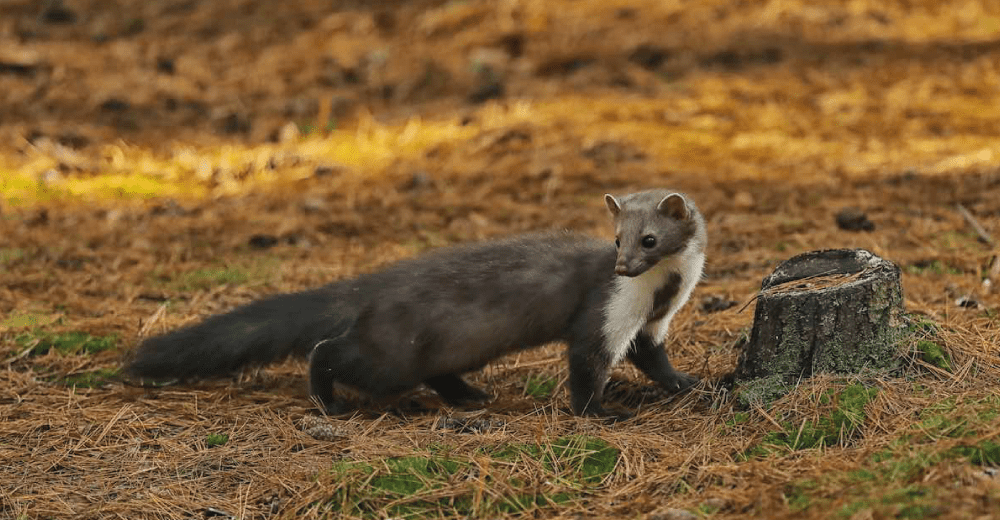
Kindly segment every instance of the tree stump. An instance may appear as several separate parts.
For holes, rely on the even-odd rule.
[[[897,266],[865,250],[838,249],[808,252],[784,261],[763,282],[757,301],[752,331],[741,355],[735,375],[742,401],[764,400],[769,401],[782,394],[797,381],[817,373],[856,374],[890,368],[897,363],[897,346],[905,331],[900,271]]]

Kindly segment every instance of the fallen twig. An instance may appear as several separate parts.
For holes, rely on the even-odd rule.
[[[977,234],[980,241],[996,248],[996,243],[989,233],[985,230],[975,217],[960,203],[956,205],[957,209],[966,221],[974,230]]]

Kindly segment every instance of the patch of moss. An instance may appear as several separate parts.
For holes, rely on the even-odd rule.
[[[31,348],[31,355],[43,355],[54,349],[63,354],[79,354],[86,355],[116,348],[117,337],[113,335],[103,336],[95,336],[79,331],[73,331],[62,333],[51,333],[38,330],[18,335],[14,341],[24,348]]]
[[[334,464],[332,471],[338,480],[337,491],[326,503],[327,508],[342,514],[367,517],[422,517],[448,506],[447,499],[436,500],[426,496],[435,490],[459,481],[459,476],[467,470],[467,464],[445,457],[430,456],[426,457],[412,456],[387,459],[376,465],[365,463],[341,461]]]
[[[550,445],[527,445],[515,444],[478,450],[479,454],[495,461],[486,475],[479,475],[479,466],[452,457],[433,455],[394,458],[375,463],[337,461],[331,469],[337,483],[337,490],[322,507],[333,514],[378,518],[390,517],[413,518],[448,516],[478,517],[505,514],[522,514],[536,509],[555,506],[583,497],[588,490],[605,479],[616,468],[619,452],[599,439],[581,436],[560,438]],[[543,468],[543,474],[529,481],[520,473],[529,461],[543,463],[531,466]],[[504,482],[495,489],[507,489],[503,494],[483,493],[479,479]],[[440,498],[440,489],[449,489],[447,498]]]
[[[555,472],[564,475],[568,474],[574,480],[579,479],[587,483],[599,483],[614,470],[618,460],[619,451],[600,439],[582,436],[573,436],[556,440],[552,445],[548,461]]]
[[[546,398],[550,397],[558,384],[558,380],[549,376],[541,375],[530,375],[525,382],[525,394],[535,398]]]
[[[847,472],[847,481],[853,484],[862,484],[877,481],[878,475],[874,472],[865,468],[854,470]]]
[[[223,285],[240,285],[245,283],[250,280],[250,275],[248,271],[235,267],[227,266],[216,268],[207,268],[199,269],[185,273],[173,281],[176,287],[181,290],[187,291],[196,290],[203,290]]]
[[[761,444],[750,449],[743,455],[747,457],[761,456],[776,449],[793,451],[840,444],[854,437],[863,428],[866,416],[864,407],[878,395],[878,389],[868,388],[858,382],[847,386],[838,393],[831,389],[819,398],[821,402],[825,399],[835,405],[828,415],[822,416],[817,421],[806,421],[796,425],[788,421],[783,421],[781,430],[773,431],[766,434]]]
[[[58,320],[58,315],[30,312],[21,312],[13,311],[0,320],[0,330],[20,329],[29,328],[37,328],[41,326],[49,325]]]
[[[849,518],[862,510],[871,509],[877,517],[914,518],[934,517],[938,512],[932,507],[937,502],[930,489],[918,484],[922,474],[942,459],[930,452],[921,452],[911,455],[898,455],[892,450],[887,450],[876,462],[874,457],[869,459],[865,467],[845,472],[825,474],[818,482],[811,480],[796,481],[787,486],[786,502],[791,511],[799,513],[827,504],[833,499],[847,499],[847,503],[832,515],[837,518]]]
[[[388,497],[404,498],[417,493],[425,489],[432,489],[441,485],[450,476],[455,474],[460,466],[458,462],[446,458],[428,457],[403,457],[385,460],[386,470],[371,480],[369,484],[373,490]]]
[[[537,459],[542,455],[542,450],[538,445],[516,444],[508,444],[497,448],[485,447],[481,448],[481,452],[489,456],[495,460],[506,462],[515,462],[519,460],[523,457],[528,457],[533,459]]]
[[[119,374],[119,368],[107,368],[71,375],[61,378],[54,380],[59,384],[69,387],[86,388],[100,388],[115,381]]]
[[[1000,465],[1000,443],[990,440],[984,440],[976,444],[969,446],[959,446],[951,449],[945,454],[948,456],[965,458],[975,465],[996,467]]]
[[[205,438],[205,443],[206,447],[210,448],[225,445],[228,441],[230,437],[226,434],[210,434]]]
[[[802,512],[814,505],[816,499],[813,495],[815,491],[819,486],[815,480],[809,479],[805,479],[786,485],[783,491],[783,497],[788,508],[794,512]]]
[[[748,381],[740,382],[739,386],[736,392],[737,403],[744,409],[748,409],[756,406],[769,407],[772,402],[780,398],[788,393],[793,386],[786,382],[784,376],[777,374],[769,376],[753,379]]]
[[[569,493],[562,492],[553,494],[535,493],[526,493],[502,498],[490,508],[499,513],[513,514],[524,513],[534,509],[555,506],[566,503],[571,501],[574,496]]]
[[[850,518],[860,511],[869,508],[878,513],[876,517],[887,515],[897,518],[913,519],[934,518],[942,514],[943,510],[937,506],[932,489],[928,487],[919,485],[911,485],[896,489],[889,490],[880,496],[861,498],[844,506],[836,513],[839,518]]]
[[[907,318],[909,322],[908,328],[911,333],[920,333],[935,334],[939,331],[940,327],[938,324],[930,320],[914,314],[909,314]]]
[[[746,423],[749,421],[749,413],[745,412],[735,412],[733,418],[726,421],[725,424],[730,427]]]
[[[863,510],[871,510],[875,517],[914,518],[933,518],[942,515],[934,489],[921,484],[924,476],[935,466],[948,459],[964,459],[974,464],[990,466],[1000,465],[1000,443],[988,439],[974,444],[954,447],[943,451],[935,451],[933,442],[915,447],[912,439],[903,437],[864,460],[862,467],[840,473],[827,473],[817,480],[800,480],[788,484],[785,489],[785,500],[790,511],[800,513],[829,502],[831,498],[847,499],[847,503],[834,513],[836,518],[849,518]]]
[[[916,346],[917,350],[920,354],[922,360],[931,365],[950,372],[951,370],[951,364],[947,354],[942,347],[933,341],[924,339],[917,342]]]
[[[23,249],[17,248],[8,248],[0,248],[0,267],[7,267],[26,257],[26,253]]]
[[[161,284],[180,292],[189,292],[209,289],[225,285],[243,285],[249,283],[262,283],[271,280],[277,261],[273,259],[262,259],[246,266],[232,265],[222,265],[191,270],[174,276],[166,276],[161,273],[154,273],[153,277]]]
[[[968,427],[968,423],[965,418],[940,414],[927,416],[920,421],[921,436],[933,440],[943,437],[958,438],[972,434]]]
[[[939,260],[935,260],[915,262],[914,264],[908,265],[905,269],[908,274],[922,275],[927,273],[938,274],[948,274],[961,275],[962,271]]]

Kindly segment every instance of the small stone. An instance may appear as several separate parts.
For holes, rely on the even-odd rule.
[[[318,165],[314,170],[313,175],[316,177],[325,177],[333,175],[335,173],[340,172],[341,168],[329,165]]]
[[[858,231],[865,231],[869,232],[875,229],[874,223],[869,220],[867,215],[858,208],[848,207],[839,211],[836,216],[836,222],[839,228],[844,230],[857,232]]]
[[[510,59],[510,55],[504,50],[498,48],[482,47],[471,51],[469,55],[469,59],[474,67],[480,68],[483,67],[489,67],[502,70],[508,63]]]
[[[171,75],[175,73],[176,69],[174,60],[169,58],[164,57],[160,57],[156,63],[156,68],[158,72]]]
[[[288,101],[285,105],[285,115],[290,118],[298,120],[315,118],[319,111],[319,102],[317,99],[308,97],[300,97]]]
[[[372,21],[375,27],[381,32],[387,34],[391,34],[396,29],[397,21],[392,11],[385,10],[374,13]]]
[[[486,419],[481,419],[443,416],[438,418],[435,424],[436,429],[452,430],[458,433],[473,434],[478,434],[487,432],[496,429],[497,425],[493,421]]]
[[[108,211],[104,214],[105,221],[109,224],[114,224],[121,220],[125,217],[125,213],[120,209],[116,208]]]
[[[263,234],[256,234],[251,236],[248,242],[249,246],[254,249],[268,249],[276,245],[279,241],[277,237],[273,235]]]
[[[100,108],[102,111],[109,112],[122,112],[127,110],[131,107],[129,102],[118,98],[110,98],[101,103]]]
[[[317,440],[329,441],[333,441],[347,437],[350,433],[343,427],[335,424],[324,418],[315,416],[307,416],[302,419],[300,427],[303,432]]]
[[[303,199],[302,204],[302,210],[306,213],[317,213],[325,211],[327,209],[327,205],[324,199],[316,196],[311,196]]]
[[[234,112],[232,112],[224,117],[219,124],[219,130],[225,134],[245,134],[250,132],[252,124],[250,120],[246,115]]]
[[[279,129],[278,141],[282,143],[290,143],[299,139],[300,135],[298,127],[295,123],[290,122],[282,126],[280,130]]]
[[[26,220],[26,224],[30,227],[41,226],[47,225],[50,220],[49,213],[46,207],[41,209],[37,210],[34,215]]]
[[[979,307],[979,302],[976,300],[968,296],[964,296],[957,298],[955,303],[957,307],[975,309]]]
[[[505,89],[504,84],[496,80],[492,80],[481,84],[471,92],[468,98],[471,103],[482,103],[488,100],[503,97],[505,93]]]
[[[400,188],[406,191],[417,191],[432,187],[435,184],[433,179],[426,171],[417,171],[412,174],[409,180],[404,183]]]
[[[719,511],[725,509],[728,505],[728,501],[724,499],[717,497],[707,498],[702,504],[702,507],[709,510],[713,512]]]
[[[41,174],[38,179],[40,184],[44,186],[48,186],[61,183],[63,180],[63,176],[58,170],[50,168]]]
[[[646,44],[642,44],[635,48],[628,56],[628,60],[633,63],[648,70],[654,70],[670,58],[670,52],[663,48],[654,45]]]
[[[74,11],[64,6],[62,1],[51,1],[42,13],[41,17],[44,22],[52,24],[73,24],[77,19],[77,15]]]
[[[653,512],[646,516],[646,520],[697,520],[699,517],[693,513],[684,509],[672,508],[665,508]]]
[[[740,192],[736,193],[733,199],[734,206],[741,209],[749,209],[753,207],[755,202],[753,197],[750,193],[745,191]]]
[[[708,313],[720,312],[735,306],[738,302],[720,296],[712,295],[713,296],[708,296],[702,299],[701,306],[702,311]]]

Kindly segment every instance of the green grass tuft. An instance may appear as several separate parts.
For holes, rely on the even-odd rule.
[[[105,336],[95,336],[79,331],[73,331],[62,333],[51,333],[38,330],[18,335],[14,340],[24,348],[31,348],[32,355],[43,355],[54,349],[56,351],[63,354],[81,354],[86,355],[108,350],[115,349],[117,342],[117,337],[113,335]]]
[[[156,283],[180,292],[202,291],[225,285],[244,285],[250,283],[263,283],[271,280],[278,263],[276,259],[263,258],[252,262],[245,266],[237,265],[222,265],[197,269],[170,276],[160,272],[154,272],[152,276]]]
[[[797,424],[787,421],[782,422],[782,429],[767,433],[762,442],[743,453],[742,458],[750,458],[762,456],[777,450],[802,450],[845,443],[857,435],[863,428],[866,416],[864,407],[878,395],[878,389],[868,388],[858,382],[847,386],[839,392],[829,390],[819,398],[820,404],[834,404],[834,408],[829,414],[814,421],[807,421]]]
[[[226,434],[208,434],[205,440],[206,447],[210,448],[225,445],[228,441],[230,437]]]
[[[98,370],[74,374],[61,378],[54,379],[57,383],[68,387],[83,388],[101,388],[115,381],[119,374],[119,368],[105,368]]]
[[[550,445],[527,445],[515,444],[478,449],[475,458],[476,464],[449,456],[438,455],[399,457],[377,462],[336,462],[331,470],[337,490],[321,507],[330,514],[371,518],[475,517],[525,513],[566,503],[584,496],[613,472],[620,452],[600,439],[582,436],[560,438]],[[490,459],[488,473],[481,474],[481,463],[484,458]],[[483,494],[484,483],[490,490]]]
[[[748,412],[735,412],[732,419],[726,421],[726,425],[731,427],[747,423],[749,421],[750,415]]]
[[[785,486],[783,496],[787,506],[791,511],[796,512],[804,511],[812,506],[815,500],[812,496],[812,492],[818,488],[818,483],[810,479],[805,479]]]
[[[558,384],[558,380],[549,376],[541,375],[530,375],[525,382],[525,394],[534,398],[546,398],[550,397]]]
[[[244,284],[250,280],[250,274],[245,270],[240,268],[227,266],[218,268],[209,268],[199,269],[185,273],[174,280],[174,286],[183,291],[204,290],[223,285],[240,285]]]
[[[931,261],[917,262],[913,264],[906,266],[905,270],[908,274],[921,275],[928,273],[936,274],[937,275],[945,274],[962,275],[962,270],[944,263],[939,260],[933,260]]]
[[[931,365],[950,372],[951,370],[951,364],[947,354],[941,346],[930,340],[924,339],[918,341],[916,347],[921,356],[922,360]]]
[[[993,422],[979,419],[1000,411],[1000,398],[992,397],[978,400],[946,399],[922,411],[909,431],[863,460],[860,467],[849,471],[824,474],[818,481],[806,480],[794,482],[786,488],[786,503],[792,512],[815,511],[833,499],[840,500],[846,498],[846,504],[835,512],[836,518],[849,518],[862,511],[870,510],[876,518],[934,518],[944,513],[937,507],[940,497],[934,497],[935,490],[923,486],[924,477],[936,466],[950,460],[958,460],[977,465],[994,467],[1000,465],[1000,443],[992,438],[982,438],[992,432]],[[948,439],[965,439],[964,443],[941,448],[942,441]]]
[[[612,473],[618,461],[619,451],[600,439],[582,436],[575,436],[559,439],[552,444],[549,462],[557,473],[559,469],[568,470],[571,476],[591,484],[598,483]]]
[[[25,250],[17,248],[8,248],[0,248],[0,267],[7,267],[24,258],[27,256]]]
[[[984,440],[972,446],[959,446],[951,449],[946,455],[956,457],[965,458],[975,465],[996,467],[1000,465],[1000,443],[989,440]]]

